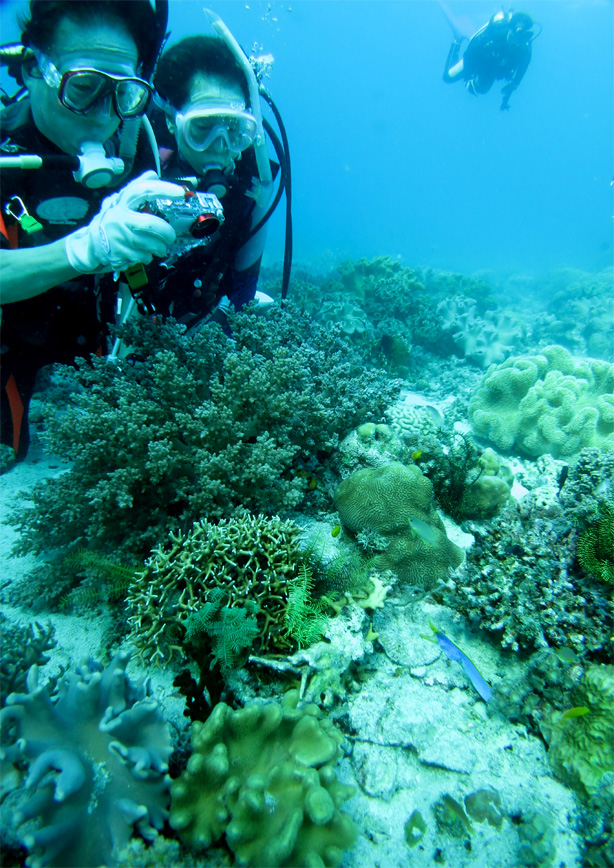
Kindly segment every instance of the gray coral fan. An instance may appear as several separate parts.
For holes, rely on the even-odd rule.
[[[29,671],[26,694],[11,694],[0,716],[0,729],[3,747],[0,753],[3,773],[9,772],[11,762],[18,768],[28,767],[26,780],[10,796],[14,823],[29,854],[26,864],[31,868],[45,865],[75,868],[113,864],[115,850],[126,845],[135,831],[148,840],[154,839],[168,815],[169,790],[168,761],[172,750],[169,726],[162,717],[148,680],[134,684],[124,672],[131,654],[120,651],[105,669],[89,662],[62,676],[57,683],[39,684],[37,666]]]

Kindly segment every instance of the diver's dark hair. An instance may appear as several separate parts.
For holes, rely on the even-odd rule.
[[[136,44],[140,66],[150,73],[153,68],[164,33],[160,34],[153,8],[149,0],[87,0],[30,0],[29,15],[21,16],[18,22],[21,28],[21,40],[24,45],[35,47],[46,53],[52,47],[58,27],[64,18],[81,25],[95,25],[114,23],[124,26]]]
[[[249,92],[245,74],[227,45],[218,36],[202,35],[185,38],[165,51],[159,60],[154,79],[154,86],[161,97],[177,109],[181,109],[189,99],[193,80],[197,75],[214,76],[228,84],[235,85],[241,88],[247,105],[249,105]]]

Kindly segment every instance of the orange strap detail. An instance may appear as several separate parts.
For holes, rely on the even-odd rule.
[[[24,406],[14,376],[11,374],[6,384],[6,390],[10,406],[13,424],[13,449],[16,456],[18,454],[21,435],[21,430],[24,411]]]
[[[8,228],[0,211],[0,234],[8,240],[11,249],[16,249],[18,245],[18,224],[15,223],[9,224]]]

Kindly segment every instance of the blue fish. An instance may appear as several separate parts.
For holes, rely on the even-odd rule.
[[[492,691],[489,685],[481,675],[473,663],[461,649],[457,646],[447,637],[436,629],[432,622],[428,622],[435,636],[434,637],[426,636],[422,634],[422,638],[438,643],[448,658],[457,662],[460,662],[466,674],[474,687],[484,701],[489,702],[492,696]]]

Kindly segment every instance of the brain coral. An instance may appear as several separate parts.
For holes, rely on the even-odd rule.
[[[614,365],[596,359],[574,359],[564,347],[548,346],[539,355],[514,357],[489,368],[480,387],[469,402],[469,418],[476,434],[491,441],[500,449],[506,451],[515,450],[530,457],[537,457],[547,452],[558,458],[571,458],[584,447],[595,446],[606,450],[614,448]]]
[[[223,703],[218,703],[205,723],[192,723],[192,752],[185,772],[172,784],[170,823],[185,843],[195,849],[205,849],[224,835],[240,866],[338,866],[344,850],[355,843],[356,833],[352,820],[338,810],[355,790],[338,782],[334,769],[342,754],[340,733],[314,704],[297,709],[298,691],[289,691],[281,705],[271,702],[251,706],[235,711]]]
[[[435,507],[432,484],[416,465],[406,466],[397,462],[382,466],[356,471],[340,483],[334,495],[334,500],[344,526],[354,533],[369,532],[379,534],[388,540],[388,546],[377,558],[377,569],[392,569],[402,581],[430,587],[446,575],[449,569],[457,567],[462,561],[462,551],[447,538],[443,523]],[[418,519],[419,532],[412,530],[409,519]]]
[[[124,673],[130,654],[121,651],[104,670],[89,663],[63,676],[58,682],[39,684],[37,666],[29,671],[26,694],[11,694],[0,716],[0,728],[3,746],[0,756],[3,762],[30,765],[24,787],[10,798],[17,797],[13,823],[18,827],[32,819],[24,828],[23,843],[30,853],[26,863],[33,868],[44,865],[81,868],[113,863],[115,851],[126,845],[135,830],[151,841],[167,817],[169,777],[166,773],[172,748],[168,724],[162,719],[156,699],[152,698],[149,680],[135,684]]]
[[[176,655],[183,657],[184,623],[190,615],[202,609],[216,589],[224,590],[227,607],[241,606],[248,600],[259,604],[258,624],[261,629],[259,650],[265,650],[274,640],[289,642],[282,637],[289,591],[288,579],[295,576],[300,556],[298,540],[300,529],[290,521],[283,521],[277,517],[248,516],[223,520],[216,524],[206,521],[196,522],[188,534],[170,534],[170,546],[157,548],[129,587],[127,595],[128,620],[132,627],[131,642],[135,645],[144,661],[158,663],[169,661]]]

